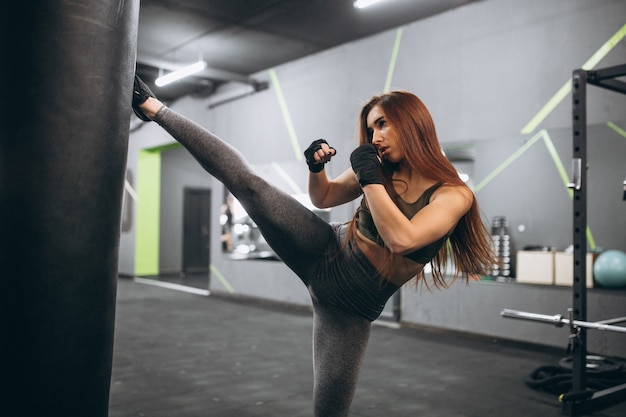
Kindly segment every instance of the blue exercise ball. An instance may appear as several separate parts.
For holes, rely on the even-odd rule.
[[[602,287],[607,288],[619,288],[626,287],[626,253],[618,250],[607,250],[599,255],[595,261],[593,266],[594,278],[597,283]]]

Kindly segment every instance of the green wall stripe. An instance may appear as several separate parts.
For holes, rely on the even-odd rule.
[[[212,264],[211,263],[210,268],[211,272],[217,277],[226,289],[228,292],[233,293],[235,292],[233,288],[230,284],[217,268]]]
[[[135,189],[132,187],[128,180],[125,180],[125,182],[124,186],[125,190],[129,195],[132,199],[134,202],[138,201],[138,196]]]
[[[566,82],[527,124],[521,131],[521,134],[529,134],[533,132],[541,122],[543,122],[554,109],[570,94],[571,90],[571,79],[568,79]]]
[[[563,181],[571,200],[573,198],[573,190],[567,185],[570,183],[570,179],[560,158],[548,133],[546,131],[543,138],[546,146],[549,152],[552,157],[555,164]],[[596,247],[595,241],[592,234],[591,230],[589,226],[587,226],[586,232],[588,247],[593,251]]]
[[[276,162],[272,162],[271,165],[274,169],[280,176],[290,187],[293,193],[302,194],[303,192],[302,190],[293,178]]]
[[[542,130],[543,134],[543,139],[547,149],[554,162],[558,172],[571,198],[573,197],[573,191],[567,186],[570,182],[570,178],[561,159],[560,158],[556,149],[547,131]]]
[[[291,118],[286,101],[283,94],[277,75],[273,68],[268,71],[276,94],[283,117],[285,123],[287,128],[289,137],[297,160],[300,161],[303,159],[303,153],[300,147],[294,127]]]
[[[566,82],[526,125],[521,129],[521,134],[531,134],[568,95],[571,91],[571,77]],[[584,63],[581,68],[585,70],[592,70],[626,35],[626,23]]]
[[[476,192],[483,188],[501,172],[505,169],[535,143],[541,138],[542,138],[547,149],[568,192],[569,197],[573,199],[573,191],[568,186],[570,181],[563,163],[548,133],[545,129],[542,129],[525,144],[495,169],[482,181],[474,188]],[[596,247],[595,241],[589,225],[586,231],[588,246],[593,251]]]
[[[153,152],[161,152],[165,151],[182,147],[181,143],[176,142],[172,142],[174,143],[170,143],[155,147],[143,149],[146,151]]]
[[[560,157],[547,131],[542,130],[543,134],[542,136],[545,145],[548,151],[554,162],[558,172],[571,199],[573,199],[573,191],[568,185],[570,182],[570,178]],[[591,230],[589,226],[587,226],[586,232],[588,247],[593,251],[596,246]]]
[[[136,204],[137,216],[135,238],[135,275],[157,275],[159,271],[160,198],[161,162],[161,153],[157,151],[140,150],[138,155],[137,172],[137,190],[138,200]]]
[[[489,174],[473,189],[477,192],[483,188],[491,181],[501,172],[505,169],[534,144],[537,140],[541,138],[544,133],[544,129],[534,136],[508,158],[497,167]]]
[[[617,133],[622,136],[626,138],[626,130],[623,129],[618,126],[614,123],[609,121],[608,123],[607,121],[607,125]]]
[[[594,251],[596,248],[595,240],[594,239],[589,226],[587,226],[586,232],[587,242],[588,246],[591,251]]]
[[[397,28],[396,35],[394,45],[390,62],[384,89],[385,92],[390,89],[394,71],[400,46],[403,30],[403,28]]]
[[[573,190],[567,186],[570,182],[570,178],[567,173],[563,163],[559,156],[557,151],[547,131],[543,131],[546,133],[543,135],[544,143],[555,164],[563,182],[571,199],[573,199]],[[592,234],[591,230],[589,226],[587,226],[586,232],[588,247],[593,251],[596,247],[595,241]]]
[[[584,70],[590,70],[594,68],[626,35],[626,24],[625,24],[608,40],[583,64],[581,68]]]

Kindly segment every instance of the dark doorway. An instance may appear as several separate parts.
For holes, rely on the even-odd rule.
[[[201,274],[208,274],[210,261],[210,234],[211,230],[210,226],[211,212],[211,189],[204,189],[184,188],[183,243],[183,260],[182,271],[185,276]]]

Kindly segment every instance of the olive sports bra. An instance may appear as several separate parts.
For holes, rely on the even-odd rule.
[[[385,245],[379,235],[366,202],[365,198],[363,198],[356,217],[356,224],[357,228],[365,237],[381,246]],[[390,194],[395,203],[406,217],[410,219],[420,210],[428,204],[431,196],[443,184],[439,182],[429,188],[413,203],[407,203],[403,200],[394,192]],[[427,264],[433,257],[435,257],[449,236],[447,235],[438,240],[411,253],[404,255],[407,258],[423,265]]]

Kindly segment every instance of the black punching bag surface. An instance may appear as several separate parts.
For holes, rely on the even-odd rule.
[[[0,137],[0,338],[0,415],[10,417],[34,416],[92,417],[107,416],[112,364],[121,204],[128,142],[132,78],[134,70],[139,6],[139,0],[48,0],[44,1],[5,1],[0,7],[2,34]]]

